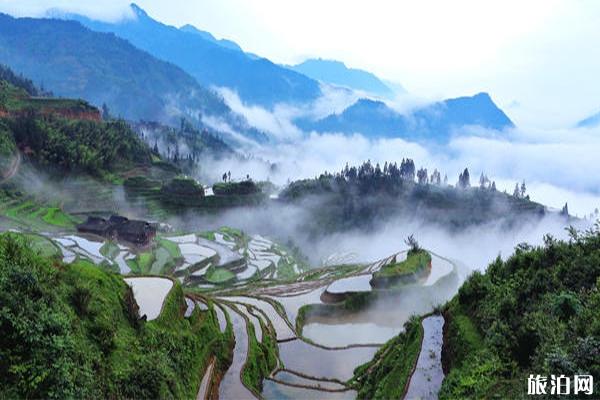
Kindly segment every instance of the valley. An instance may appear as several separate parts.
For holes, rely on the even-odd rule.
[[[548,131],[553,117],[552,99],[528,98],[542,87],[554,87],[561,96],[565,86],[516,76],[510,93],[495,77],[526,66],[533,51],[525,46],[527,56],[484,71],[484,60],[502,60],[487,54],[460,67],[469,52],[453,51],[477,37],[487,50],[528,35],[505,23],[506,38],[489,40],[482,27],[460,22],[468,36],[455,36],[454,27],[427,37],[416,35],[424,21],[392,12],[394,26],[373,26],[361,16],[384,5],[360,7],[360,20],[350,14],[356,4],[290,7],[294,15],[288,26],[270,24],[279,4],[260,14],[263,4],[204,3],[101,5],[52,5],[0,3],[0,399],[80,399],[314,400],[465,399],[586,398],[600,391],[600,233],[597,178],[598,116],[590,113],[573,127]],[[218,29],[211,33],[192,24],[201,17]],[[524,115],[535,109],[544,119],[530,126]],[[580,99],[561,98],[561,113]],[[325,20],[335,40],[318,33]],[[304,54],[303,45],[318,38],[319,45]],[[385,35],[406,26],[411,35]],[[244,32],[233,41],[227,33],[240,29]],[[269,58],[253,51],[270,48]],[[438,41],[448,47],[432,53]],[[332,16],[335,7],[349,14]],[[350,21],[351,31],[338,30]],[[327,59],[315,54],[327,50]]]

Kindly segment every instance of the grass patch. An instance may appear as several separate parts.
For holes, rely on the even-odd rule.
[[[182,256],[181,252],[177,243],[171,241],[163,238],[158,238],[157,241],[160,245],[168,251],[170,255],[173,259],[178,259],[182,257]]]
[[[138,274],[145,274],[150,272],[153,263],[155,259],[152,252],[145,252],[137,255],[134,259],[126,260],[127,265],[129,266],[132,271]]]
[[[277,278],[283,280],[290,280],[294,279],[297,275],[296,271],[294,269],[294,265],[297,263],[289,262],[286,258],[281,258],[278,263],[277,268]]]
[[[424,268],[428,266],[431,261],[431,255],[422,249],[421,251],[415,252],[408,255],[406,260],[396,263],[386,265],[374,274],[374,277],[378,278],[395,277],[415,274]]]
[[[409,382],[411,374],[419,356],[422,338],[424,333],[420,318],[412,317],[405,325],[405,331],[389,341],[377,352],[373,360],[356,368],[350,384],[355,387],[358,392],[357,399],[398,399],[402,397]]]
[[[211,231],[207,231],[209,232],[202,232],[197,235],[208,240],[212,241],[216,241],[215,233]]]
[[[223,268],[210,267],[207,271],[204,278],[208,282],[216,284],[220,284],[231,281],[235,279],[235,274],[228,270]]]
[[[37,254],[42,257],[47,258],[59,258],[62,254],[57,246],[50,240],[45,237],[39,235],[33,234],[18,234],[10,232],[5,234],[14,238],[23,238],[29,247]]]
[[[174,265],[173,259],[171,257],[170,253],[165,248],[161,247],[155,251],[155,259],[152,264],[150,272],[153,274],[160,274],[170,267]]]
[[[231,237],[228,239],[231,239],[235,237],[239,237],[240,238],[244,236],[243,232],[240,230],[235,228],[227,227],[222,227],[218,230],[221,232]]]
[[[120,249],[117,244],[113,242],[107,241],[102,246],[99,251],[105,257],[112,260],[119,254],[120,250]]]
[[[42,216],[43,221],[51,225],[66,228],[73,228],[79,221],[69,215],[65,213],[59,208],[54,207],[52,208],[48,208],[43,217]]]

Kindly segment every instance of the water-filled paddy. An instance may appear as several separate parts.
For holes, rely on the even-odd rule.
[[[369,274],[354,276],[337,280],[327,287],[327,292],[337,294],[351,292],[369,292],[373,289],[369,283],[373,275]]]
[[[241,383],[240,375],[247,358],[248,346],[248,339],[245,320],[242,316],[230,308],[226,308],[232,322],[235,339],[235,345],[233,351],[233,359],[231,365],[223,377],[219,389],[219,398],[224,399],[252,399],[256,397]]]
[[[330,313],[307,317],[304,326],[303,335],[317,343],[333,347],[346,346],[349,342],[358,344],[373,343],[373,338],[390,338],[401,331],[405,322],[413,315],[421,315],[429,313],[438,305],[447,302],[458,288],[459,277],[454,273],[440,277],[432,286],[410,286],[380,294],[377,299],[367,306],[355,311],[347,311],[337,310],[332,306]],[[352,338],[344,331],[342,327],[352,330]],[[337,336],[335,332],[341,333]]]
[[[138,278],[126,278],[125,280],[132,288],[136,302],[139,306],[139,312],[140,316],[146,315],[148,321],[155,319],[159,316],[165,299],[174,284],[170,279],[149,277],[140,277]]]
[[[342,392],[330,392],[307,389],[288,386],[268,380],[264,381],[262,394],[265,399],[270,400],[313,400],[317,399],[322,400],[351,400],[356,398],[357,393],[353,390]]]
[[[419,398],[420,399],[433,400],[437,399],[444,377],[441,360],[441,351],[443,339],[443,329],[444,321],[443,317],[438,315],[425,318],[422,322],[424,333],[422,345],[416,368],[411,378],[406,396],[407,399]]]
[[[385,326],[367,322],[365,323],[334,324],[328,325],[314,322],[305,325],[303,329],[303,336],[321,345],[332,347],[338,347],[356,344],[380,344],[384,343],[400,333],[401,328],[393,326]]]
[[[320,297],[325,288],[321,287],[306,293],[294,296],[268,296],[272,299],[276,301],[282,305],[287,315],[289,321],[294,325],[297,318],[299,309],[304,305],[309,304],[316,304],[321,303]]]
[[[264,312],[272,323],[277,335],[277,340],[285,340],[296,337],[294,333],[285,321],[277,312],[271,304],[266,301],[250,297],[235,296],[237,297],[225,297],[224,300],[252,305]]]
[[[280,357],[286,369],[293,370],[312,377],[335,379],[345,381],[351,378],[356,367],[372,359],[378,347],[359,347],[341,350],[329,350],[314,346],[300,340],[295,340],[279,344],[280,353]]]

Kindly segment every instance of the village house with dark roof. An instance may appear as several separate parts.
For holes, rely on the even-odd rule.
[[[92,234],[111,239],[115,239],[134,244],[138,246],[148,246],[156,234],[156,228],[151,224],[145,221],[135,220],[130,220],[124,216],[113,215],[108,220],[100,217],[90,217],[83,223],[77,226],[78,232]]]

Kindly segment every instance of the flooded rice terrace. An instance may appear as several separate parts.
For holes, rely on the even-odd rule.
[[[262,397],[268,399],[353,399],[358,394],[349,383],[355,368],[371,360],[382,344],[402,332],[404,325],[412,315],[428,314],[456,293],[460,281],[457,263],[430,252],[431,261],[415,280],[382,288],[374,288],[371,281],[382,270],[407,258],[405,250],[373,263],[340,265],[312,268],[292,251],[261,236],[251,236],[237,230],[225,228],[214,232],[176,234],[159,234],[148,248],[136,248],[88,235],[44,236],[61,252],[65,263],[83,259],[127,276],[126,282],[131,286],[141,314],[151,321],[159,316],[165,299],[176,281],[182,286],[186,295],[182,311],[189,318],[195,310],[212,313],[221,332],[226,332],[229,324],[234,340],[231,364],[216,380],[217,369],[214,358],[207,361],[207,366],[199,381],[198,400],[218,393],[221,399],[238,399]],[[443,375],[439,359],[439,342],[444,319],[430,317],[423,321],[425,333],[422,353],[408,390],[417,397],[435,398]],[[246,385],[242,378],[253,343],[267,343],[271,339],[276,345],[276,368],[263,379],[261,394]],[[212,382],[219,382],[219,387],[211,389]]]

